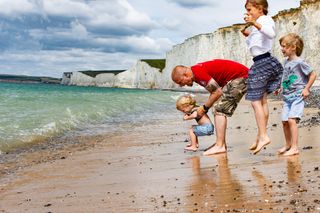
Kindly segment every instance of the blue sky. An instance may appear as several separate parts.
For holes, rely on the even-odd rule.
[[[63,72],[82,70],[115,69],[129,69],[138,59],[155,58],[165,58],[166,53],[173,45],[181,43],[187,38],[198,34],[212,32],[221,27],[243,22],[244,6],[245,0],[158,0],[0,0],[0,74],[11,74],[61,77]],[[275,15],[278,11],[299,6],[299,0],[269,0],[269,15]]]

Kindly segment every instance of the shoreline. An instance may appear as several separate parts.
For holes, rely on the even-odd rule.
[[[320,211],[319,190],[320,175],[319,170],[320,160],[318,156],[319,147],[315,139],[319,137],[320,125],[302,125],[299,146],[301,155],[288,157],[280,157],[275,154],[277,149],[283,145],[283,135],[279,114],[281,110],[281,101],[270,100],[270,119],[268,131],[272,139],[272,143],[257,155],[251,155],[248,149],[256,132],[253,114],[249,102],[242,101],[228,125],[228,153],[209,157],[202,156],[202,150],[212,144],[215,136],[200,138],[200,152],[184,152],[185,141],[188,137],[187,130],[190,124],[182,121],[180,112],[169,109],[162,119],[152,123],[124,124],[125,132],[87,136],[72,136],[53,140],[51,145],[46,144],[12,156],[11,162],[1,163],[0,190],[0,212],[20,211],[33,212],[98,212],[103,209],[108,209],[112,212],[175,212],[245,210],[270,211],[278,209],[288,212],[304,210]],[[304,120],[312,119],[320,110],[316,108],[307,108]],[[196,95],[202,100],[208,96]]]

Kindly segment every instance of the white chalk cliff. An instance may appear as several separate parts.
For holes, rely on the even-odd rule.
[[[156,68],[151,67],[146,63],[139,60],[133,67],[123,72],[116,75],[112,74],[100,74],[93,78],[81,73],[72,73],[70,81],[70,85],[95,86],[132,88],[155,89],[153,88],[164,89],[177,88],[177,85],[171,81],[171,71],[173,67],[179,64],[189,66],[204,61],[210,60],[216,58],[228,59],[237,61],[249,67],[252,65],[252,59],[246,47],[245,38],[240,32],[245,24],[237,24],[232,26],[221,28],[212,33],[197,35],[191,38],[186,39],[183,43],[176,45],[166,54],[166,65],[163,71]],[[283,61],[284,59],[280,51],[279,38],[286,34],[291,32],[296,33],[303,38],[305,46],[302,56],[319,74],[320,66],[318,61],[320,57],[320,0],[302,0],[299,8],[282,11],[273,17],[276,24],[277,36],[274,43],[272,55]],[[197,84],[194,89],[200,88]]]

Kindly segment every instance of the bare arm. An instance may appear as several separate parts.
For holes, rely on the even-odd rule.
[[[303,90],[301,95],[305,98],[307,98],[310,94],[310,89],[312,86],[317,77],[316,73],[317,72],[313,71],[309,74],[309,78],[308,82]]]
[[[197,111],[195,111],[189,115],[187,114],[184,115],[183,120],[191,120],[196,118],[198,114]]]
[[[222,90],[223,89],[219,88],[217,89],[213,92],[210,95],[208,99],[204,105],[208,108],[211,108],[216,101],[222,96]],[[202,107],[204,106],[200,107],[199,106],[198,112],[197,110],[199,116],[203,116],[206,112],[206,110]]]
[[[223,89],[219,88],[218,89],[211,93],[206,103],[204,104],[209,108],[211,108],[216,101],[222,96],[222,90]]]

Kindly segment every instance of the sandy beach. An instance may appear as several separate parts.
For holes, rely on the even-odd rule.
[[[320,212],[320,147],[319,143],[320,125],[301,125],[299,139],[300,155],[285,157],[277,156],[276,151],[283,146],[284,140],[280,118],[281,102],[274,100],[269,102],[270,118],[268,131],[271,138],[271,144],[257,155],[252,155],[248,149],[256,136],[256,126],[250,102],[242,101],[233,117],[229,120],[227,133],[228,153],[208,157],[202,156],[203,150],[214,143],[215,136],[200,138],[200,147],[198,152],[185,152],[188,126],[194,121],[186,122],[182,121],[182,115],[173,108],[156,123],[130,124],[118,127],[124,131],[112,134],[76,137],[72,137],[62,140],[73,140],[78,142],[64,148],[40,149],[35,152],[19,154],[14,160],[0,164],[0,212],[116,212],[277,212]],[[316,108],[306,108],[304,120],[310,119],[320,111]]]

